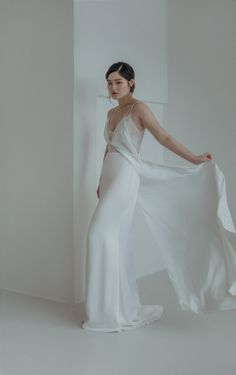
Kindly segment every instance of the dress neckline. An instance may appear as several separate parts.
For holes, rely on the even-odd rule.
[[[137,131],[139,134],[143,133],[145,129],[139,130],[141,129],[138,129],[133,120],[131,116],[131,115],[130,111],[129,113],[124,114],[122,117],[117,123],[113,131],[112,129],[111,129],[109,125],[109,117],[107,120],[107,125],[108,129],[112,134],[115,133],[115,132],[121,121],[125,119],[125,118],[130,116],[130,119],[134,127]]]
[[[123,115],[122,117],[117,123],[114,129],[113,130],[111,129],[109,123],[110,125],[109,117],[107,121],[109,130],[111,133],[114,133],[116,129],[119,124],[127,115],[127,114]]]
[[[141,129],[138,129],[133,120],[131,114],[132,109],[134,105],[135,104],[141,101],[136,100],[138,101],[134,101],[131,106],[128,110],[121,118],[117,123],[114,129],[112,130],[110,127],[110,116],[108,117],[107,122],[108,130],[113,134],[116,130],[117,126],[119,125],[122,120],[130,115],[131,122],[132,122],[137,131],[141,134],[144,130],[145,129],[139,130]],[[111,112],[115,109],[113,108]]]

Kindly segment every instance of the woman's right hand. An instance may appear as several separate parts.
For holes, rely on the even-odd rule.
[[[196,159],[194,164],[198,164],[203,163],[207,161],[212,160],[213,158],[212,154],[211,154],[207,152],[206,153],[199,155],[196,156]]]
[[[99,200],[99,195],[100,185],[100,183],[97,189],[97,196]]]

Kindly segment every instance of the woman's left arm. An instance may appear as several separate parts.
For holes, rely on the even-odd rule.
[[[205,153],[200,155],[196,155],[190,151],[187,147],[182,144],[173,137],[163,128],[162,128],[160,124],[152,112],[146,104],[141,102],[136,108],[137,112],[136,112],[140,122],[143,127],[147,128],[158,142],[176,154],[194,164],[199,164],[203,162],[208,161],[212,158],[211,154]]]

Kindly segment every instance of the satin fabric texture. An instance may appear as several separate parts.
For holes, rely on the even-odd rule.
[[[236,231],[227,202],[225,177],[218,165],[213,160],[198,165],[184,166],[169,165],[145,160],[140,157],[140,147],[144,133],[136,129],[130,112],[120,120],[112,135],[107,120],[104,130],[104,136],[109,146],[109,150],[103,163],[100,186],[100,197],[90,222],[87,235],[86,302],[86,318],[81,327],[89,330],[109,332],[115,331],[119,332],[143,326],[161,318],[165,308],[160,305],[142,305],[139,297],[133,260],[134,255],[129,236],[136,206],[142,213],[149,227],[157,248],[165,262],[167,271],[177,296],[180,308],[195,313],[205,313],[236,308]]]

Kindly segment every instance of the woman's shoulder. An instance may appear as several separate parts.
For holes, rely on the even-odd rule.
[[[144,101],[140,100],[137,100],[132,104],[136,105],[133,107],[142,108],[148,107],[146,103]]]
[[[138,115],[142,114],[148,111],[150,111],[150,109],[148,105],[144,102],[140,100],[135,101],[133,107],[132,112]]]

